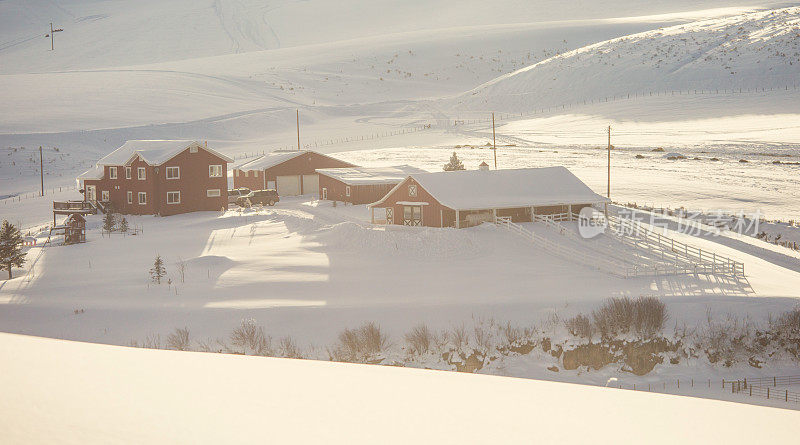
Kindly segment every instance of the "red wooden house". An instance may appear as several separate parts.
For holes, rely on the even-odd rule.
[[[126,214],[158,214],[163,216],[202,210],[218,210],[227,207],[227,165],[232,159],[197,142],[180,140],[132,140],[98,161],[95,167],[78,177],[79,188],[84,188],[84,200],[113,205],[114,211]]]
[[[572,214],[587,206],[609,202],[607,198],[598,195],[564,167],[497,170],[476,170],[412,174],[396,186],[380,200],[369,205],[375,223],[375,209],[383,210],[386,214],[378,216],[388,224],[437,227],[467,227],[494,220],[497,216],[511,217],[513,221],[532,221],[535,214]]]
[[[344,202],[348,202],[355,205],[372,203],[379,200],[394,187],[411,174],[425,173],[425,171],[408,165],[387,167],[358,167],[323,169],[316,169],[319,176],[319,193],[320,199]]]
[[[319,185],[319,177],[316,170],[326,168],[354,167],[354,165],[314,151],[302,150],[293,151],[279,150],[262,156],[233,169],[233,180],[234,188],[246,187],[252,190],[275,189],[280,196],[291,196],[318,193]]]

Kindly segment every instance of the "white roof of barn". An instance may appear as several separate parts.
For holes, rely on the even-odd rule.
[[[512,169],[484,171],[478,170],[426,173],[409,175],[415,180],[441,204],[454,210],[477,210],[484,209],[595,203],[608,202],[609,200],[593,191],[566,168],[560,167]],[[382,200],[372,205],[381,204]]]
[[[183,140],[129,140],[120,147],[99,160],[97,166],[108,165],[125,165],[137,155],[143,159],[147,164],[155,166],[160,165],[169,160],[186,149],[192,146],[197,146],[223,159],[228,162],[232,162],[232,159],[220,153],[201,145],[197,141]]]
[[[394,184],[401,182],[410,175],[415,174],[426,173],[426,171],[418,168],[407,165],[398,165],[400,166],[380,167],[359,167],[339,168],[317,169],[318,173],[340,181],[348,185]]]
[[[236,169],[249,171],[256,170],[264,170],[275,166],[311,151],[307,150],[277,150],[265,154],[255,159],[241,165]]]

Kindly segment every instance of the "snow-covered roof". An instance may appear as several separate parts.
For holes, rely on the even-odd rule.
[[[186,149],[192,146],[197,146],[223,159],[227,162],[232,162],[232,159],[220,153],[199,144],[198,142],[189,140],[129,140],[120,147],[99,160],[97,166],[110,165],[125,165],[137,155],[141,157],[147,164],[155,166],[160,165],[169,160]]]
[[[316,169],[318,173],[340,181],[348,185],[392,184],[396,184],[402,181],[410,175],[415,174],[426,173],[426,171],[418,168],[407,165],[398,165],[400,166],[382,167],[357,167]]]
[[[444,206],[457,210],[477,210],[481,209],[594,203],[609,202],[609,200],[593,191],[565,167],[559,167],[511,169],[484,171],[478,170],[426,173],[409,175]],[[382,204],[382,200],[371,206]]]
[[[96,165],[91,168],[78,176],[77,179],[78,181],[85,180],[97,180],[102,179],[104,172],[104,167],[100,165]]]
[[[296,157],[309,152],[308,150],[277,150],[261,156],[238,167],[238,169],[243,171],[264,170],[272,167],[292,159]]]

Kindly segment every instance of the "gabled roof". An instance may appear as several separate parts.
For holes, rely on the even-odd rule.
[[[84,180],[98,180],[103,178],[104,170],[103,166],[96,165],[91,168],[77,177],[77,181]]]
[[[107,165],[112,166],[126,165],[137,156],[141,157],[143,161],[152,166],[158,166],[169,160],[189,147],[196,146],[215,155],[228,162],[232,162],[232,159],[218,152],[201,145],[197,141],[183,140],[129,140],[119,148],[102,158],[97,163],[98,167]]]
[[[409,175],[441,204],[455,210],[479,210],[483,209],[557,205],[601,203],[610,201],[593,191],[565,167],[558,167],[511,169],[487,171],[476,170],[427,173]],[[370,206],[378,206],[404,183],[400,183],[382,199]]]
[[[426,173],[426,171],[418,168],[407,165],[398,165],[400,166],[380,167],[358,167],[338,168],[316,169],[317,173],[327,176],[340,181],[345,184],[350,185],[387,184],[396,184],[402,181],[410,175],[415,174]]]
[[[307,150],[275,150],[277,151],[270,152],[244,164],[240,165],[237,169],[242,171],[265,170],[295,158],[304,154],[310,153],[335,160],[353,166],[354,165],[315,151]]]

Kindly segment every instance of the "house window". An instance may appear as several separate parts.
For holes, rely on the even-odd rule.
[[[207,192],[207,197],[218,197],[222,194],[221,193],[220,189],[208,189]]]
[[[274,181],[267,181],[267,188],[272,190],[276,189],[276,182]]]
[[[235,176],[238,177],[239,177],[240,174],[240,170],[235,170]]]
[[[180,177],[180,172],[179,167],[175,166],[171,166],[173,167],[166,167],[166,179],[170,180],[171,179],[179,179]]]
[[[209,165],[209,177],[222,177],[222,165]]]
[[[417,185],[413,184],[412,183],[409,187],[408,192],[410,197],[417,197]]]
[[[132,191],[128,191],[127,194],[127,203],[129,204],[133,204],[133,193]]]
[[[244,174],[245,177],[248,177],[249,175],[249,171],[245,171]]]
[[[109,178],[112,179],[117,179],[117,167],[109,167]]]
[[[189,150],[190,153],[197,153],[198,151],[198,147],[196,146],[191,146]]]
[[[138,204],[141,205],[145,205],[147,202],[147,196],[146,192],[138,192]]]
[[[138,179],[141,180],[145,180],[146,178],[146,169],[143,167],[138,167],[137,170]]]
[[[350,197],[351,195],[351,188],[350,186],[346,186],[346,188],[345,193],[347,197]]]
[[[131,167],[125,167],[125,171],[126,179],[131,179]]]
[[[101,197],[102,201],[106,201],[106,202],[110,200],[109,193],[109,191],[105,190],[103,191],[101,191]]]
[[[257,179],[258,175],[258,171],[256,171],[258,170],[254,171],[254,177],[256,177]]]
[[[167,204],[180,204],[180,191],[170,191],[168,192],[167,193]]]
[[[327,200],[327,188],[322,188],[322,198],[323,200]]]

